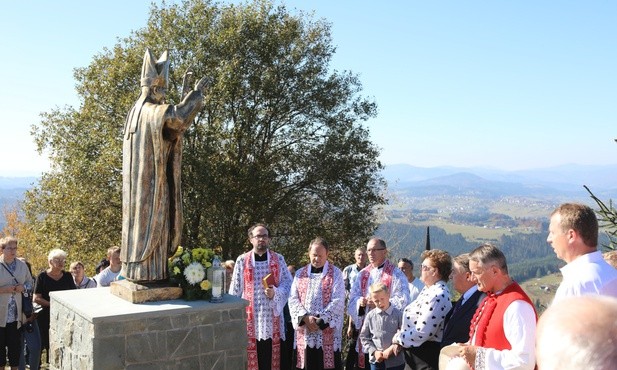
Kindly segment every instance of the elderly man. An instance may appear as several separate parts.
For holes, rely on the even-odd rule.
[[[617,299],[612,297],[592,295],[577,297],[569,297],[553,304],[542,315],[538,323],[536,351],[539,370],[600,370],[613,369],[617,367],[617,347],[614,342],[617,337]]]
[[[469,339],[469,329],[471,320],[482,299],[487,295],[483,292],[479,291],[470,271],[469,266],[469,254],[461,254],[453,259],[453,268],[450,276],[452,281],[453,288],[461,295],[459,299],[454,305],[446,317],[443,335],[441,345],[443,347],[453,343],[466,343]]]
[[[325,239],[317,238],[310,243],[308,252],[310,263],[298,270],[292,285],[289,301],[289,308],[295,332],[297,351],[296,369],[342,369],[341,351],[342,343],[342,334],[345,300],[345,287],[342,272],[327,260],[328,256],[329,245]]]
[[[500,250],[489,244],[484,244],[472,251],[469,258],[469,267],[480,291],[487,293],[487,297],[482,302],[472,320],[470,328],[470,340],[468,344],[461,346],[459,354],[476,370],[491,369],[503,369],[532,370],[535,366],[535,336],[537,316],[533,304],[527,295],[517,283],[512,280],[508,273],[506,258]]]
[[[253,249],[237,258],[234,268],[229,294],[241,297],[249,301],[246,311],[247,315],[248,351],[248,370],[279,370],[281,365],[281,353],[285,348],[285,333],[283,311],[288,298],[292,282],[292,278],[283,256],[268,249],[271,241],[268,227],[262,224],[257,224],[248,229],[248,236]],[[264,288],[263,279],[269,275],[273,283]]]
[[[364,317],[369,311],[375,307],[375,303],[370,299],[369,286],[377,282],[382,282],[390,289],[390,301],[393,306],[402,311],[410,302],[407,278],[395,265],[386,259],[387,253],[386,243],[382,240],[378,238],[373,238],[369,240],[366,248],[369,261],[369,265],[360,272],[352,287],[347,311],[354,323],[357,330],[362,328]],[[358,353],[358,368],[364,368],[368,365],[368,354],[361,353],[361,345],[357,345],[356,349]]]
[[[565,297],[592,294],[599,294],[617,297],[617,270],[607,263],[603,258],[601,252],[597,250],[598,236],[598,222],[594,211],[588,206],[575,203],[564,203],[554,210],[551,216],[547,241],[552,247],[558,257],[568,263],[561,269],[563,280],[556,292],[553,302],[557,302]]]

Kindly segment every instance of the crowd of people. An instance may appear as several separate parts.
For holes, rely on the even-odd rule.
[[[328,369],[454,370],[459,369],[608,369],[617,367],[617,348],[613,343],[617,333],[617,268],[606,262],[598,248],[598,224],[594,211],[586,205],[569,203],[559,206],[551,215],[547,241],[566,265],[561,269],[563,279],[550,306],[540,319],[531,300],[519,284],[510,277],[505,254],[494,245],[484,244],[467,253],[453,257],[446,251],[437,249],[424,251],[420,256],[419,277],[414,276],[412,259],[402,258],[395,264],[388,259],[388,248],[384,240],[374,237],[354,252],[354,263],[341,270],[328,259],[331,247],[327,240],[317,237],[308,244],[308,264],[297,268],[287,264],[284,257],[270,249],[271,233],[265,224],[257,224],[248,229],[248,239],[253,249],[224,264],[230,273],[229,293],[248,300],[246,318],[248,342],[246,347],[249,370]],[[67,253],[57,248],[49,252],[47,269],[34,276],[27,261],[17,256],[17,238],[5,237],[0,240],[0,364],[15,369],[38,369],[43,351],[49,351],[50,291],[102,287],[121,277],[120,247],[111,247],[94,278],[86,276],[84,263],[75,260],[65,272]],[[35,306],[31,314],[26,314],[22,305],[28,293]],[[615,252],[603,256],[611,263]],[[449,286],[457,293],[451,294]]]
[[[492,244],[483,244],[468,253],[452,257],[445,251],[436,249],[422,252],[419,278],[413,275],[413,262],[407,258],[399,259],[397,266],[389,260],[386,242],[378,238],[371,238],[365,247],[354,250],[354,263],[341,270],[328,260],[330,244],[322,238],[315,238],[308,246],[309,263],[293,273],[289,272],[283,256],[269,249],[272,234],[265,224],[256,224],[248,230],[248,238],[253,248],[236,260],[228,293],[247,299],[248,369],[390,369],[394,370],[517,369],[525,370],[588,369],[611,369],[617,367],[617,347],[613,344],[617,329],[617,269],[609,264],[615,253],[610,253],[603,257],[598,248],[598,223],[594,211],[587,205],[568,203],[560,206],[551,214],[547,242],[566,264],[562,269],[563,280],[550,307],[540,319],[529,296],[509,274],[505,254]],[[459,300],[452,302],[448,284],[449,280]],[[348,348],[343,348],[343,334],[347,337]]]
[[[48,267],[35,276],[28,261],[21,257],[17,257],[18,239],[10,236],[0,239],[0,263],[2,267],[0,271],[0,368],[4,368],[8,363],[11,369],[25,370],[27,365],[30,369],[40,369],[42,353],[48,354],[45,361],[49,362],[50,297],[51,292],[64,290],[93,288],[107,286],[119,277],[121,263],[119,258],[120,247],[111,247],[107,253],[106,263],[102,263],[97,275],[93,277],[85,276],[85,265],[80,261],[75,261],[70,264],[69,271],[65,271],[67,253],[60,249],[52,249],[47,256]],[[32,311],[29,315],[25,314],[22,305],[25,299],[31,299]]]

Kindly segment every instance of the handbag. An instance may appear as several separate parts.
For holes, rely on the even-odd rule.
[[[28,318],[32,315],[34,310],[33,308],[33,304],[32,295],[28,288],[23,290],[22,295],[22,313]],[[7,266],[3,263],[2,264],[2,265],[9,273],[13,278],[18,285],[19,283],[17,279],[16,279],[14,275]]]

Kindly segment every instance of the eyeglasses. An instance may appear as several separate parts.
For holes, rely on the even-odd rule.
[[[377,251],[386,250],[386,248],[377,248],[373,249],[369,249],[368,248],[367,253],[369,253]]]
[[[5,247],[4,250],[10,250],[8,251],[17,250],[17,247]]]
[[[64,264],[66,260],[65,259],[61,259],[53,258],[52,261],[59,264]]]
[[[429,270],[433,269],[435,268],[427,265],[422,264],[421,267],[422,270],[425,271],[431,271]]]
[[[254,239],[268,239],[269,237],[269,235],[262,234],[260,235],[255,235],[250,238]]]

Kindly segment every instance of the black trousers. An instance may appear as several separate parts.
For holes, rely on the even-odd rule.
[[[19,362],[21,346],[21,335],[18,331],[17,326],[17,321],[11,323],[7,323],[5,327],[0,327],[0,366],[3,370],[6,365],[7,351],[8,348],[8,359],[11,367],[15,367],[19,366]]]
[[[359,332],[355,327],[352,330],[352,337],[347,342],[347,353],[345,361],[345,370],[357,370],[357,362],[358,354],[355,348]]]
[[[405,349],[404,353],[406,364],[407,364],[406,369],[417,370],[438,370],[438,366],[440,347],[440,342],[428,341],[417,347],[412,347]]]
[[[266,340],[257,340],[256,343],[258,366],[259,370],[272,370],[272,339],[268,339]],[[280,342],[280,349],[281,359],[280,367],[282,370],[285,363],[287,357],[284,353],[286,349],[286,341],[282,340]],[[289,364],[286,365],[289,366]]]
[[[295,349],[293,348],[294,342],[295,330],[294,330],[291,322],[285,322],[286,332],[286,338],[284,348],[282,343],[281,346],[281,370],[292,370],[296,369],[294,359],[295,353]]]
[[[323,364],[323,350],[320,348],[311,348],[307,346],[305,350],[305,357],[304,359],[305,365],[303,369],[297,368],[297,370],[325,370]],[[334,370],[343,370],[342,364],[341,351],[334,351]]]

